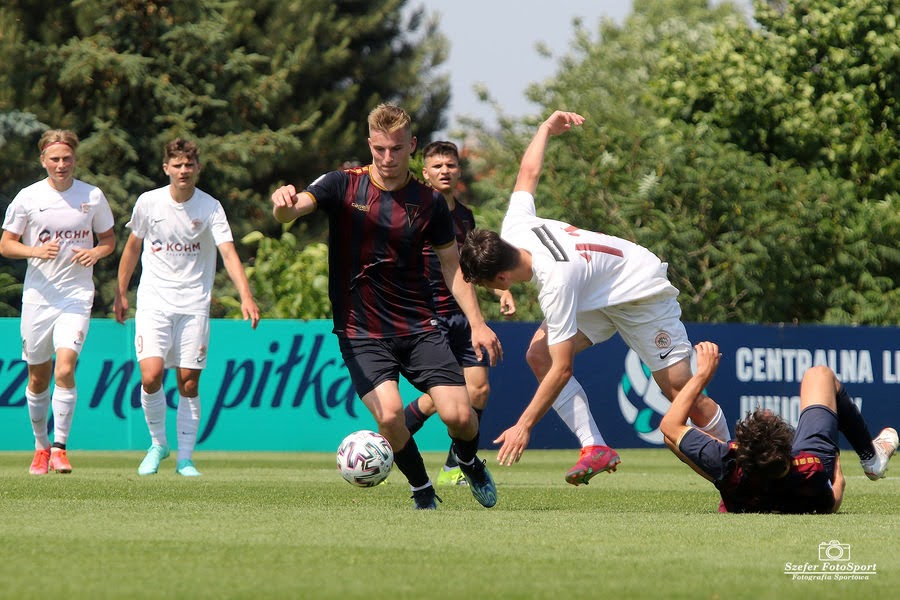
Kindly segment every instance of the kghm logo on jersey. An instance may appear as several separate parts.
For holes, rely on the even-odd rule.
[[[634,429],[639,438],[648,443],[661,446],[664,442],[659,426],[662,416],[668,411],[670,404],[653,378],[651,371],[640,359],[634,351],[629,350],[625,359],[625,370],[618,387],[618,398],[620,410],[624,418]]]

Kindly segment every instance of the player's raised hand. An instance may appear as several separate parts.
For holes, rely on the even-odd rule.
[[[574,126],[581,126],[586,119],[578,113],[562,111],[555,111],[543,124],[548,127],[550,135],[559,135],[569,130]]]
[[[696,376],[702,377],[707,383],[711,380],[717,369],[722,355],[719,351],[719,347],[714,342],[704,341],[699,343],[695,346],[695,350],[697,358],[697,371]]]
[[[295,186],[289,184],[279,187],[272,195],[271,200],[275,209],[282,208],[288,208],[293,207],[297,199],[297,194]]]

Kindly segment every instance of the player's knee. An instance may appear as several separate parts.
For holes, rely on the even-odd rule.
[[[540,379],[548,372],[551,365],[551,360],[545,346],[532,344],[526,351],[526,361],[534,374]]]
[[[483,410],[486,406],[490,392],[490,386],[488,382],[485,382],[467,386],[471,407]]]
[[[804,374],[803,381],[810,382],[828,382],[833,381],[836,377],[834,373],[828,366],[822,365],[818,365],[809,368]]]

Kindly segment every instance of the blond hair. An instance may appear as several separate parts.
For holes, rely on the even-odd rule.
[[[408,113],[400,107],[386,103],[382,103],[375,107],[368,115],[368,124],[370,132],[377,131],[388,133],[393,133],[399,130],[404,129],[409,130],[411,125],[411,119]]]
[[[38,142],[39,150],[42,156],[47,147],[56,144],[64,144],[70,147],[74,153],[79,143],[78,137],[73,131],[58,129],[44,131]]]

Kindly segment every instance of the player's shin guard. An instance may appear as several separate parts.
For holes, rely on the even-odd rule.
[[[35,440],[35,450],[46,449],[50,447],[50,443],[48,433],[48,410],[50,402],[50,393],[48,389],[39,394],[34,394],[30,389],[26,388],[26,400]]]
[[[863,461],[871,459],[876,453],[867,424],[857,407],[842,384],[836,394],[836,403],[839,431],[844,435],[859,457]]]
[[[413,437],[410,437],[408,442],[402,449],[394,451],[394,463],[405,476],[413,489],[421,488],[429,483],[429,477],[424,464],[424,461]]]
[[[195,446],[199,429],[200,415],[201,410],[199,397],[187,398],[183,396],[179,396],[179,402],[176,415],[178,450],[177,460],[191,459]]]
[[[464,440],[451,437],[452,441],[452,450],[456,455],[459,462],[465,464],[470,464],[475,460],[478,448],[480,436],[480,432],[478,432],[472,440]]]
[[[406,426],[412,436],[421,429],[428,417],[421,412],[418,403],[418,398],[404,408],[404,414]]]
[[[592,415],[586,395],[582,385],[572,376],[562,390],[553,404],[553,408],[559,417],[578,438],[582,447],[597,445],[605,446],[606,444]]]
[[[152,394],[142,388],[141,389],[141,402],[149,432],[153,444],[164,448],[168,447],[166,431],[166,407],[167,409],[165,394],[162,387]]]
[[[77,400],[77,392],[75,388],[69,389],[55,386],[51,402],[54,419],[54,443],[66,444],[70,431],[75,407]]]

